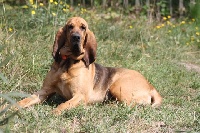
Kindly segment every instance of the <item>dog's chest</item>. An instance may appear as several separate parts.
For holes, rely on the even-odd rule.
[[[77,93],[78,90],[79,92],[81,88],[80,87],[83,83],[82,79],[84,79],[83,74],[82,75],[83,71],[84,70],[79,69],[75,70],[68,72],[67,71],[60,74],[59,77],[57,85],[57,90],[55,91],[67,99],[69,99],[73,97],[75,93]]]

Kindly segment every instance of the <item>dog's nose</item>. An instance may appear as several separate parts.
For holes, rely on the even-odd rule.
[[[80,41],[80,37],[81,38],[79,34],[78,33],[74,33],[72,36],[73,41]]]

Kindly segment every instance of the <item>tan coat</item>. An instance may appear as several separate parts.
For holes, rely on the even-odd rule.
[[[67,21],[66,25],[58,31],[55,40],[53,48],[53,52],[54,62],[43,83],[42,89],[35,93],[30,97],[22,100],[17,103],[22,107],[27,107],[34,104],[42,102],[52,95],[52,94],[57,93],[66,98],[66,102],[59,105],[54,111],[55,114],[60,114],[64,110],[69,109],[78,105],[82,103],[87,105],[93,103],[102,102],[106,100],[111,100],[113,99],[121,101],[128,105],[143,104],[152,104],[153,106],[157,106],[161,104],[162,100],[161,96],[155,89],[139,72],[132,70],[122,68],[118,68],[104,67],[98,64],[94,63],[96,56],[97,45],[95,37],[93,33],[89,30],[87,22],[83,19],[79,17],[73,17]]]

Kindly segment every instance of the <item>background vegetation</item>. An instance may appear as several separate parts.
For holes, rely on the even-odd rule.
[[[200,110],[199,106],[200,100],[200,28],[198,15],[200,10],[198,1],[191,0],[167,1],[163,0],[157,1],[139,0],[139,5],[137,0],[118,0],[114,1],[104,0],[61,1],[54,0],[46,1],[0,0],[0,7],[0,89],[0,131],[7,132],[114,132],[196,132],[200,132]],[[31,94],[40,88],[44,78],[53,60],[51,55],[52,47],[55,35],[59,27],[63,26],[68,18],[73,16],[81,16],[88,22],[91,30],[95,33],[98,43],[98,56],[96,62],[105,66],[120,67],[124,67],[140,71],[157,89],[163,97],[163,104],[160,108],[156,109],[146,106],[137,106],[133,108],[127,107],[117,102],[109,103],[102,103],[90,106],[83,106],[67,111],[58,117],[52,115],[51,111],[58,104],[64,100],[58,96],[55,96],[44,103],[16,112],[9,107],[26,95],[24,93]],[[180,7],[183,7],[183,13],[181,13]]]

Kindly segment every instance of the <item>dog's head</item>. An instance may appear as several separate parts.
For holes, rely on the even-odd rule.
[[[70,58],[76,60],[83,60],[87,66],[95,61],[96,55],[97,44],[96,41],[94,34],[89,30],[87,22],[82,18],[78,17],[74,17],[70,19],[69,19],[64,27],[60,29],[59,30],[56,35],[53,47],[53,56],[56,62],[62,61],[62,57],[64,57],[63,59],[68,58]]]

